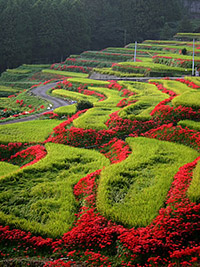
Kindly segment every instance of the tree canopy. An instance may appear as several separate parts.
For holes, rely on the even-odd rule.
[[[0,0],[0,14],[1,18],[0,29],[0,72],[7,68],[12,68],[24,63],[48,63],[62,61],[70,54],[80,53],[85,50],[91,49],[95,50],[110,46],[122,46],[126,43],[148,39],[159,39],[168,27],[172,35],[174,34],[179,21],[181,21],[183,14],[180,0],[110,0],[8,0]]]

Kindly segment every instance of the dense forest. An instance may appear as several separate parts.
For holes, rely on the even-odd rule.
[[[147,39],[170,38],[179,28],[181,31],[188,30],[194,30],[187,20],[187,15],[180,0],[95,0],[0,0],[0,14],[1,18],[0,29],[0,72],[7,68],[12,68],[24,63],[49,63],[63,60],[70,54],[75,54],[87,49],[101,49],[108,46],[122,46],[127,43]]]

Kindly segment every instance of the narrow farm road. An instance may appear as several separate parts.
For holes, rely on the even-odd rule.
[[[34,95],[44,99],[50,102],[51,102],[52,106],[49,110],[51,110],[55,109],[59,107],[70,105],[72,103],[69,101],[65,100],[54,97],[47,94],[47,91],[55,86],[56,86],[56,82],[48,84],[41,86],[39,86],[31,90],[30,92]],[[34,120],[40,117],[40,115],[44,113],[46,111],[42,111],[44,112],[37,114],[28,116],[28,117],[21,118],[11,121],[4,122],[0,122],[0,125],[6,124],[10,124],[15,123],[29,121]]]
[[[53,106],[52,108],[55,109],[62,106],[70,105],[70,101],[66,101],[62,99],[51,96],[47,94],[47,91],[55,86],[56,86],[57,82],[52,83],[41,86],[39,86],[31,90],[32,93],[37,96],[44,99],[49,101],[51,102]]]

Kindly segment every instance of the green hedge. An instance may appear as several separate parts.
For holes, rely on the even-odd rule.
[[[57,89],[59,90],[53,90],[52,93],[53,96],[57,96],[78,101],[86,100],[92,102],[90,103],[95,103],[97,100],[97,98],[92,96],[85,95],[77,92],[69,91],[61,89]]]
[[[86,84],[90,86],[105,86],[111,84],[107,81],[103,81],[90,79],[82,78],[71,78],[67,80],[69,81],[76,84]]]
[[[107,127],[105,124],[106,121],[110,118],[109,115],[110,114],[118,110],[118,108],[108,108],[110,107],[100,108],[95,107],[90,109],[87,112],[80,117],[73,121],[73,125],[78,128],[89,129],[94,129],[98,131],[98,130],[107,129]]]
[[[193,91],[193,89],[189,87],[185,84],[182,83],[178,81],[168,80],[160,80],[152,79],[148,81],[151,82],[156,82],[161,84],[168,90],[170,90],[174,92],[178,95],[180,95],[186,92]]]
[[[182,106],[189,107],[193,108],[195,110],[199,110],[200,108],[200,91],[195,90],[191,90],[188,92],[186,92],[176,97],[172,100],[172,103],[174,107]]]
[[[186,68],[192,68],[192,64],[193,60],[191,56],[184,56],[173,54],[169,54],[165,55],[157,55],[153,57],[153,62],[155,63],[164,64],[170,66]],[[200,57],[195,57],[194,62],[195,60],[195,67],[200,68]]]
[[[73,188],[80,178],[84,177],[88,174],[109,165],[109,160],[97,151],[75,148],[64,145],[49,143],[45,145],[48,153],[47,156],[34,165],[27,167],[15,174],[7,176],[0,180],[0,204],[1,208],[0,217],[0,223],[2,224],[32,232],[34,234],[52,237],[58,237],[67,232],[72,225],[75,219],[75,215],[78,211],[77,202],[73,193]]]
[[[0,84],[0,97],[9,97],[7,96],[12,95],[18,93],[20,90],[18,88],[14,88],[6,86],[1,86]]]
[[[174,177],[180,167],[185,164],[192,161],[198,156],[197,152],[185,146],[153,139],[141,138],[128,138],[127,141],[132,150],[132,154],[125,160],[119,164],[115,164],[105,168],[101,173],[97,197],[97,205],[98,211],[109,219],[129,227],[136,227],[147,226],[157,216],[160,209],[164,204],[168,192]]]
[[[154,44],[150,44],[142,43],[137,45],[137,50],[141,50],[143,49],[151,51],[153,50],[158,52],[158,51],[162,53],[161,51],[165,52],[167,56],[167,53],[171,53],[173,52],[178,54],[180,51],[181,50],[185,48],[187,49],[187,53],[188,55],[192,55],[193,53],[193,47],[190,45],[178,45]],[[134,48],[135,46],[136,45],[132,43],[127,46],[127,48]],[[195,49],[195,55],[200,55],[200,51],[197,49]]]
[[[51,66],[51,64],[24,64],[20,67],[26,68],[24,69],[28,68],[29,69],[32,68],[30,69],[41,68],[39,69],[50,68]]]
[[[192,202],[199,203],[200,203],[200,160],[197,164],[196,168],[194,169],[193,174],[192,180],[187,192],[187,194],[189,198]]]
[[[151,84],[146,83],[130,82],[118,82],[122,85],[126,86],[128,90],[130,90],[138,94],[135,95],[130,97],[129,96],[129,100],[137,100],[137,102],[128,106],[123,108],[119,113],[119,116],[123,118],[124,119],[128,119],[135,120],[135,119],[144,121],[152,118],[150,114],[152,110],[153,110],[155,106],[165,99],[169,98],[169,96],[159,91],[158,90],[156,86]]]
[[[109,60],[115,62],[120,61],[124,61],[131,60],[133,57],[133,55],[123,54],[110,53],[102,51],[85,51],[80,55],[82,59],[83,58],[91,59],[95,60],[98,59]]]
[[[190,129],[195,130],[200,132],[200,122],[198,122],[190,120],[182,120],[178,122],[178,125],[181,125],[182,127],[186,127]]]
[[[60,124],[60,123],[64,121],[58,120],[34,120],[36,121],[21,122],[15,123],[17,124],[1,125],[0,123],[0,143],[19,142],[23,142],[21,143],[28,142],[41,142],[45,141],[48,136],[53,130],[53,128]]]
[[[155,44],[170,45],[175,45],[180,46],[187,45],[191,45],[194,43],[186,41],[169,40],[146,40],[142,42],[145,44]]]
[[[101,107],[112,108],[116,107],[116,106],[119,102],[119,101],[123,99],[125,97],[120,96],[120,92],[114,89],[110,89],[101,87],[88,87],[89,90],[95,91],[100,93],[106,96],[106,99],[103,101],[96,102],[94,105],[96,107]]]
[[[200,77],[196,77],[186,76],[185,79],[195,83],[196,85],[200,86]]]
[[[71,105],[60,107],[54,110],[54,114],[55,113],[59,115],[59,117],[64,116],[70,116],[76,113],[76,104],[73,104]]]
[[[29,69],[19,69],[15,68],[17,69],[9,69],[5,70],[9,73],[20,74],[27,74],[31,72],[31,70]]]
[[[124,72],[116,71],[111,68],[94,68],[93,71],[96,72],[103,74],[109,75],[113,75],[119,77],[144,77],[144,74],[138,73],[132,73]]]
[[[48,69],[44,69],[43,71],[42,69],[42,73],[46,73],[55,74],[62,75],[66,77],[74,77],[87,78],[88,76],[88,74],[80,73],[71,72],[65,71],[52,70]]]
[[[191,69],[186,69],[178,67],[172,67],[161,64],[156,63],[140,62],[123,62],[113,66],[112,69],[115,70],[123,72],[141,73],[146,75],[144,76],[148,76],[153,77],[153,76],[157,77],[162,76],[160,77],[167,76],[175,76],[186,75],[191,73]]]
[[[200,33],[178,33],[174,36],[176,37],[180,37],[178,38],[182,37],[183,38],[194,39],[198,38],[196,39],[200,39]]]

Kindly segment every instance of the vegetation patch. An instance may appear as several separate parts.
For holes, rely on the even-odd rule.
[[[191,120],[182,120],[178,122],[178,126],[179,125],[183,127],[186,127],[190,129],[196,130],[196,131],[200,132],[200,122],[195,121]]]
[[[182,106],[186,107],[190,107],[195,110],[200,110],[200,91],[194,90],[192,92],[192,90],[188,92],[186,92],[184,93],[179,96],[175,97],[172,101],[173,106],[175,107]]]
[[[193,172],[192,180],[187,192],[187,194],[189,198],[192,202],[199,203],[200,201],[200,161],[199,161],[196,166]]]
[[[0,162],[0,177],[5,176],[12,173],[17,171],[18,169],[19,171],[19,166],[14,165],[6,162]]]
[[[45,140],[52,131],[54,127],[55,127],[63,121],[57,120],[34,120],[36,121],[21,122],[15,123],[17,124],[4,125],[0,125],[0,143],[19,142],[41,142],[45,141]]]
[[[199,155],[196,151],[181,145],[172,144],[168,142],[164,142],[156,140],[152,140],[144,138],[128,138],[127,141],[132,150],[132,154],[124,161],[118,164],[106,168],[102,171],[97,196],[97,208],[106,217],[129,227],[147,226],[157,215],[159,210],[163,205],[174,176],[180,167],[184,164],[192,161]]]
[[[46,69],[41,71],[44,73],[56,74],[63,75],[65,77],[76,77],[87,78],[88,76],[88,74],[81,73],[71,72],[66,71],[62,71],[54,70]]]
[[[76,104],[72,104],[72,105],[65,106],[57,108],[54,110],[54,113],[58,114],[59,117],[66,116],[71,116],[76,113],[77,107],[76,109]]]
[[[7,176],[0,181],[0,196],[1,216],[0,223],[7,224],[38,234],[47,235],[52,237],[56,237],[64,233],[69,230],[73,223],[77,209],[77,203],[73,194],[73,186],[84,176],[98,169],[109,165],[109,160],[98,152],[94,151],[70,147],[64,145],[48,143],[46,147],[48,153],[47,156],[34,165],[26,168],[13,175]]]

